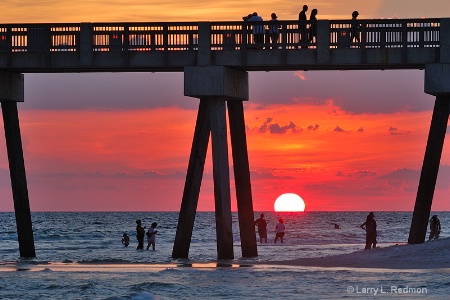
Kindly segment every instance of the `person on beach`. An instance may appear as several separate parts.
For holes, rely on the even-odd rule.
[[[262,212],[259,219],[255,220],[255,226],[259,227],[258,228],[258,233],[260,238],[260,242],[262,245],[264,239],[266,244],[267,242],[267,222],[264,218],[264,214]]]
[[[438,239],[441,230],[441,226],[439,218],[438,219],[437,215],[433,215],[431,219],[430,220],[430,231],[429,240],[436,239]]]
[[[276,234],[274,242],[275,244],[277,241],[279,237],[282,244],[283,243],[283,239],[285,234],[285,229],[284,220],[281,218],[280,218],[278,223],[277,223],[275,228],[276,232]]]
[[[138,241],[137,251],[138,250],[143,250],[144,247],[143,242],[144,244],[145,230],[146,227],[142,227],[140,218],[137,220],[136,221],[136,225],[137,223],[136,230],[136,237]]]
[[[365,222],[359,226],[366,231],[366,243],[365,250],[371,249],[372,248],[376,248],[377,240],[376,241],[377,235],[376,222],[374,218],[374,213],[370,212],[367,217]]]
[[[155,230],[158,224],[155,222],[153,222],[148,230],[146,234],[147,235],[147,239],[148,243],[146,250],[149,250],[150,246],[152,246],[152,249],[155,250],[155,239],[156,233],[159,231]]]
[[[121,241],[124,246],[127,247],[128,247],[129,243],[130,240],[128,235],[125,233],[123,233],[123,236]]]

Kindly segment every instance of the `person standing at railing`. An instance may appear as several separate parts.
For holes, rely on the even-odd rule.
[[[270,37],[272,45],[272,49],[276,49],[279,37],[279,30],[280,26],[277,19],[277,15],[274,13],[272,13],[271,16],[271,22],[269,26],[269,29]]]
[[[316,15],[318,14],[318,10],[317,9],[313,9],[311,12],[310,17],[311,25],[310,23],[309,34],[309,42],[311,43],[313,42],[313,38],[317,39],[317,20]]]
[[[251,18],[249,18],[248,22],[261,22],[261,24],[253,24],[252,26],[252,30],[254,38],[254,41],[256,45],[256,48],[262,48],[264,43],[264,28],[263,21],[262,17],[258,16],[257,12],[254,12]]]
[[[360,37],[361,25],[357,22],[357,18],[359,15],[358,11],[354,11],[352,14],[351,28],[350,35],[350,42],[353,43],[353,40],[356,39],[356,43],[360,43]]]
[[[302,48],[307,48],[307,46],[305,45],[307,41],[307,23],[306,25],[307,18],[306,13],[308,10],[308,6],[306,5],[304,5],[302,10],[299,14],[299,21],[300,21],[298,26],[299,30],[299,42],[302,46]]]

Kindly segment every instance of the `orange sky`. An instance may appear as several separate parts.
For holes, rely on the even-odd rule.
[[[299,194],[305,201],[307,210],[413,210],[431,116],[434,98],[423,93],[423,71],[311,72],[250,72],[250,100],[244,104],[254,206],[257,211],[273,210],[273,203],[280,194],[290,192]],[[31,207],[32,211],[179,210],[199,100],[183,96],[183,74],[25,74],[25,103],[18,104],[19,110]],[[241,16],[253,11],[267,17],[275,10],[280,19],[296,19],[300,5],[287,1],[218,1],[185,1],[181,3],[166,1],[76,1],[9,1],[0,5],[0,17],[4,23],[37,22],[239,20]],[[407,3],[403,0],[365,2],[363,8],[360,1],[341,1],[337,7],[334,1],[321,1],[316,3],[322,18],[342,19],[354,9],[359,9],[362,18],[392,17],[436,17],[450,15],[450,3],[438,0],[434,8],[422,7],[422,1],[408,0],[417,4],[400,9],[399,3]],[[444,145],[433,210],[449,210],[450,149]],[[0,143],[0,211],[13,211],[13,206],[5,145]],[[198,210],[214,210],[211,155],[209,150]],[[235,210],[234,185],[232,181],[232,205]]]

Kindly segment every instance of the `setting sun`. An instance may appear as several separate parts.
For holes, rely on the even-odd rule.
[[[298,195],[293,193],[287,193],[280,195],[276,200],[274,204],[274,210],[277,212],[303,212],[305,209],[305,203],[303,199]]]

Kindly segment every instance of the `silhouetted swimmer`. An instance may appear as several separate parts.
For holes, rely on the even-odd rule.
[[[141,220],[140,219],[136,220],[136,222],[137,226],[136,227],[136,235],[138,242],[137,250],[143,250],[144,246],[143,244],[144,242],[145,232],[145,228],[147,227],[142,227],[141,224]]]
[[[282,244],[283,243],[283,239],[285,234],[285,229],[284,220],[280,218],[278,223],[277,223],[275,228],[276,232],[276,234],[274,242],[275,244],[277,241],[279,237]]]
[[[340,229],[340,225],[336,223],[330,222],[329,223],[335,226],[333,227],[336,229]]]
[[[264,214],[262,212],[259,219],[255,220],[255,226],[259,227],[258,228],[258,232],[260,239],[260,243],[264,243],[263,242],[264,239],[266,244],[267,242],[267,222],[264,218]]]
[[[306,13],[308,10],[308,6],[306,5],[304,5],[302,10],[299,14],[299,21],[300,21],[298,26],[299,30],[299,42],[302,46],[302,48],[306,48],[307,46],[302,44],[307,43],[307,27],[306,23],[307,19]]]
[[[372,248],[376,248],[377,240],[376,241],[377,235],[377,226],[376,222],[374,218],[374,213],[370,212],[367,217],[365,222],[359,226],[366,231],[366,243],[365,250],[371,249]]]
[[[438,239],[441,230],[441,226],[439,218],[438,219],[437,215],[433,215],[431,219],[430,220],[430,231],[429,240],[436,239]]]
[[[127,247],[128,247],[129,243],[130,240],[128,235],[125,233],[123,233],[123,236],[121,241],[124,246]]]
[[[155,237],[158,231],[156,230],[157,224],[156,222],[153,222],[148,230],[146,234],[147,236],[147,238],[148,244],[146,249],[148,250],[150,247],[151,245],[152,247],[152,249],[155,250]]]
[[[318,14],[318,10],[317,9],[313,9],[311,12],[310,17],[311,24],[309,30],[309,42],[313,42],[313,38],[316,38],[317,40],[317,20],[316,15]]]

